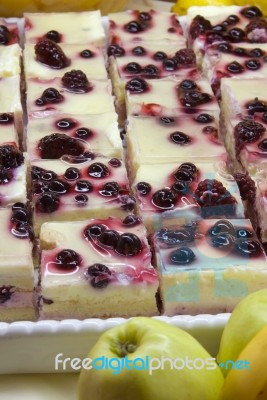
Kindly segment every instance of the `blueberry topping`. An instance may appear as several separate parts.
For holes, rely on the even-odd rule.
[[[7,113],[4,113],[0,114],[0,124],[10,124],[14,122],[14,118],[12,114]]]
[[[40,179],[44,180],[44,181],[48,182],[56,178],[57,178],[57,176],[55,172],[46,170],[42,170],[39,175]]]
[[[75,196],[75,200],[78,204],[79,205],[85,205],[88,201],[88,196],[84,194],[78,194]]]
[[[258,146],[261,151],[266,152],[267,152],[267,139],[263,139],[262,141],[258,143]]]
[[[108,168],[105,164],[99,162],[91,164],[88,168],[88,175],[92,177],[97,179],[104,178],[108,176],[109,176],[110,172]]]
[[[161,51],[157,51],[153,56],[154,60],[159,61],[161,61],[167,58],[167,54],[165,52]]]
[[[144,21],[150,21],[151,19],[151,15],[147,12],[140,12],[139,15],[139,20]]]
[[[235,234],[234,227],[230,221],[226,220],[219,220],[209,229],[208,234],[213,237],[217,236],[218,235],[231,234],[233,237]]]
[[[129,74],[138,74],[140,73],[142,69],[140,65],[138,63],[134,62],[132,62],[128,63],[124,68],[124,71]]]
[[[135,34],[138,33],[142,32],[144,29],[143,24],[142,24],[137,21],[131,21],[124,26],[126,27],[124,27],[127,32]]]
[[[245,32],[241,29],[236,27],[228,31],[228,36],[230,41],[233,42],[240,42],[244,41],[245,37]]]
[[[183,90],[192,90],[197,88],[197,86],[195,82],[191,80],[187,79],[184,80],[180,83],[179,88]]]
[[[46,39],[39,41],[35,46],[35,50],[36,60],[41,63],[46,65],[52,68],[58,69],[62,69],[70,65],[70,61],[69,60],[64,53],[62,49],[55,41],[47,39]]]
[[[188,193],[189,189],[188,184],[186,182],[182,181],[176,181],[172,186],[171,188],[175,193],[180,194],[184,194]]]
[[[107,182],[109,183],[105,183],[103,187],[99,192],[101,195],[106,196],[115,196],[119,193],[120,189],[120,188],[117,182]]]
[[[93,191],[93,185],[88,181],[84,180],[80,180],[76,182],[74,189],[76,192],[89,193]]]
[[[14,146],[10,144],[8,144],[0,146],[0,165],[6,168],[16,168],[23,164],[24,158],[23,153]]]
[[[223,233],[225,234],[216,235],[216,236],[212,238],[212,246],[217,248],[224,249],[228,249],[226,250],[233,248],[233,247],[235,243],[235,237],[228,233]]]
[[[11,36],[11,35],[8,29],[5,25],[0,25],[0,45],[7,45],[9,43]]]
[[[76,127],[77,125],[77,124],[73,119],[69,118],[63,118],[65,119],[61,119],[56,122],[56,127],[61,130],[70,130]]]
[[[116,246],[118,242],[120,236],[118,232],[114,230],[105,230],[105,231],[101,233],[98,237],[98,242],[105,247],[114,249]]]
[[[209,126],[205,126],[202,130],[203,133],[206,134],[213,135],[217,137],[218,135],[218,130],[213,126],[207,125]]]
[[[70,185],[66,182],[62,180],[58,179],[56,179],[52,181],[48,184],[49,191],[57,193],[63,195],[61,194],[66,194],[69,190],[70,189]]]
[[[193,251],[189,248],[187,247],[183,247],[176,250],[170,254],[170,259],[174,264],[178,264],[182,265],[184,264],[188,264],[192,263],[195,259],[195,255]]]
[[[95,288],[98,289],[102,289],[106,287],[109,283],[109,277],[111,276],[111,272],[109,268],[106,266],[102,264],[98,263],[92,265],[87,268],[87,275],[93,279],[90,280],[90,284]]]
[[[259,139],[262,136],[266,129],[263,125],[253,120],[245,120],[243,121],[238,123],[235,127],[234,132],[235,134],[241,142],[246,143],[253,143]]]
[[[76,269],[76,268],[81,262],[81,258],[78,253],[73,250],[69,249],[64,249],[57,254],[56,259],[56,263],[58,267],[62,269],[69,270]]]
[[[89,49],[83,49],[85,50],[81,51],[80,56],[83,58],[90,58],[94,57],[94,53]]]
[[[212,28],[212,31],[219,32],[225,32],[226,30],[226,29],[225,25],[221,24],[216,24],[218,25],[214,25]]]
[[[48,31],[45,35],[45,38],[50,40],[56,43],[59,43],[61,40],[61,35],[58,31],[54,30],[52,30]]]
[[[237,47],[233,50],[233,54],[234,54],[240,57],[247,57],[248,55],[247,50],[241,47]]]
[[[178,170],[182,170],[187,171],[194,175],[195,174],[197,173],[197,166],[196,168],[195,164],[188,162],[184,163],[183,163],[179,166]]]
[[[146,49],[145,51],[144,47],[140,46],[137,46],[132,49],[132,54],[136,56],[142,56],[146,54]]]
[[[254,58],[258,58],[262,57],[264,53],[263,52],[260,48],[254,48],[256,49],[252,49],[249,53],[250,56]]]
[[[145,196],[150,193],[151,189],[152,189],[149,183],[145,182],[138,182],[136,187],[138,191],[138,194],[141,196]]]
[[[69,91],[75,93],[82,93],[89,92],[92,88],[92,87],[86,75],[83,71],[79,70],[72,70],[70,71],[65,73],[61,80],[63,87],[64,87]]]
[[[84,234],[85,238],[89,239],[89,240],[98,238],[103,232],[107,229],[105,225],[101,224],[92,224],[94,225],[87,226],[84,230]]]
[[[35,102],[36,105],[39,106],[43,106],[49,104],[59,103],[63,101],[64,98],[63,97],[59,92],[57,89],[53,88],[47,88],[49,89],[45,89],[40,98],[38,98]]]
[[[173,191],[170,189],[162,189],[157,191],[153,194],[152,201],[155,206],[161,209],[170,209],[174,207],[177,202],[177,194]]]
[[[119,254],[123,256],[133,256],[141,252],[142,248],[142,244],[139,238],[139,237],[132,233],[123,233],[119,238],[116,245],[115,251]]]
[[[236,230],[236,234],[237,238],[244,239],[252,237],[255,234],[249,230],[245,228],[241,228]]]
[[[195,65],[196,63],[196,57],[194,51],[191,49],[185,48],[178,50],[175,54],[175,59],[177,60],[178,64],[185,65]]]
[[[65,155],[78,156],[84,152],[84,148],[83,144],[79,141],[63,133],[54,133],[44,137],[39,141],[38,148],[42,159],[58,159]]]
[[[141,223],[140,218],[135,215],[131,214],[131,215],[126,216],[124,220],[122,221],[123,225],[128,226],[135,226]]]
[[[132,93],[142,93],[148,90],[149,87],[147,83],[144,79],[140,78],[134,78],[132,79],[126,83],[126,87],[125,85],[126,90],[128,90]]]
[[[233,62],[227,65],[227,70],[231,73],[235,74],[238,73],[242,73],[244,71],[244,67],[239,63],[237,61],[233,61]]]
[[[257,240],[243,239],[242,239],[237,242],[236,247],[235,247],[238,253],[243,256],[251,257],[260,255],[262,252],[262,250],[260,244]]]
[[[169,71],[175,71],[178,67],[178,63],[176,59],[174,58],[167,58],[163,60],[162,65],[164,69],[164,70]]]
[[[177,131],[170,134],[170,140],[176,144],[182,145],[186,145],[190,143],[191,141],[191,137],[182,132]]]
[[[13,204],[12,207],[12,211],[21,210],[21,209],[25,210],[26,209],[26,205],[25,204],[20,202],[17,202]]]
[[[196,122],[206,124],[206,123],[210,123],[214,121],[214,117],[212,115],[205,113],[201,113],[203,114],[200,114],[196,117],[194,118]]]
[[[86,140],[92,136],[93,134],[93,133],[90,129],[83,127],[79,128],[75,131],[75,136],[80,139]]]
[[[7,168],[0,165],[0,185],[6,184],[13,180],[13,174],[12,170],[8,169]]]
[[[232,48],[231,44],[230,44],[226,42],[221,42],[223,43],[219,43],[217,46],[217,49],[222,52],[229,53],[227,52],[231,52]]]
[[[125,55],[125,50],[121,47],[117,45],[110,45],[108,48],[107,52],[109,56],[121,57]]]
[[[114,168],[117,168],[121,166],[121,162],[120,160],[116,158],[111,158],[113,159],[110,159],[108,163]]]
[[[54,212],[58,209],[60,204],[60,200],[58,195],[54,193],[44,193],[42,194],[41,194],[36,203],[37,209],[40,212],[45,213],[49,213]]]
[[[189,109],[193,109],[193,107],[207,103],[211,101],[212,100],[212,96],[211,95],[207,93],[203,93],[197,90],[190,90],[192,91],[185,92],[183,96],[180,100],[181,102],[184,106],[185,107]]]
[[[146,65],[143,69],[142,72],[145,77],[148,78],[152,79],[153,78],[157,78],[159,74],[159,70],[155,65],[151,64],[148,64],[150,65]]]
[[[168,117],[161,117],[160,120],[160,122],[166,125],[173,124],[175,122],[174,118]]]
[[[70,167],[65,171],[64,176],[66,179],[71,181],[79,179],[81,174],[79,169],[74,167]]]
[[[263,102],[261,101],[257,98],[255,98],[255,99],[247,103],[246,108],[248,109],[248,113],[250,114],[254,114],[256,112],[262,113],[267,111],[267,105]]]
[[[245,64],[247,69],[252,70],[257,70],[261,67],[261,63],[257,60],[255,59],[251,59],[245,62]]]
[[[228,15],[227,21],[229,25],[235,24],[239,22],[239,20],[240,20],[238,16],[234,15],[230,15],[229,17]]]
[[[262,16],[262,12],[261,11],[258,7],[254,6],[250,7],[247,7],[242,10],[241,9],[241,14],[245,16],[246,18],[251,19],[256,17],[260,17]]]

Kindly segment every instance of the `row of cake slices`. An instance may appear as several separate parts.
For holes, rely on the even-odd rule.
[[[237,186],[225,168],[223,147],[219,143],[217,132],[218,126],[218,107],[210,88],[204,80],[195,82],[187,79],[187,75],[158,81],[130,80],[130,89],[127,94],[128,102],[139,109],[141,104],[145,105],[144,110],[151,110],[151,103],[159,104],[159,97],[161,101],[161,109],[157,108],[157,118],[141,118],[129,117],[129,128],[127,138],[133,137],[133,144],[129,143],[129,155],[133,162],[129,164],[139,205],[139,210],[149,230],[160,229],[163,215],[173,218],[181,217],[181,221],[186,220],[186,229],[177,227],[164,233],[163,243],[173,246],[178,246],[175,257],[170,258],[175,267],[165,274],[165,266],[158,261],[161,285],[161,298],[164,304],[164,312],[169,314],[187,312],[212,311],[203,305],[197,309],[197,300],[194,307],[187,309],[178,297],[186,298],[185,302],[189,301],[183,291],[188,289],[187,296],[192,296],[192,290],[188,285],[182,286],[178,276],[184,278],[177,270],[177,263],[181,267],[191,264],[194,278],[200,260],[188,246],[195,236],[181,238],[187,230],[193,219],[201,217],[218,217],[243,218],[244,214]],[[38,148],[34,147],[33,159],[38,154],[43,158],[50,158],[49,154],[53,154],[54,160],[32,160],[33,202],[35,206],[34,221],[35,230],[37,234],[43,222],[87,219],[93,216],[104,218],[110,215],[124,218],[134,208],[134,201],[130,194],[126,171],[121,161],[117,157],[109,158],[97,157],[87,151],[86,160],[82,156],[84,152],[81,141],[76,140],[63,140],[59,134],[50,141],[40,136],[36,141]],[[113,308],[95,308],[95,311],[88,312],[88,293],[83,293],[82,299],[72,287],[73,268],[79,272],[79,277],[86,275],[96,278],[98,286],[92,284],[94,289],[105,288],[107,278],[114,275],[118,267],[118,261],[113,261],[113,268],[103,263],[103,257],[110,256],[111,261],[119,253],[121,270],[114,282],[118,285],[129,286],[132,281],[130,271],[124,267],[130,264],[130,270],[138,272],[140,286],[131,285],[136,300],[145,291],[150,277],[154,285],[147,301],[150,311],[144,311],[144,306],[139,304],[134,310],[129,307],[133,300],[128,305],[126,316],[142,314],[153,315],[156,311],[155,295],[158,284],[149,260],[149,271],[143,271],[135,265],[133,255],[140,256],[140,240],[147,251],[145,239],[132,231],[130,237],[122,228],[108,229],[110,221],[95,224],[107,226],[100,240],[92,241],[101,255],[102,264],[96,256],[91,273],[79,267],[88,265],[86,257],[78,257],[79,252],[64,245],[69,241],[64,239],[58,247],[54,240],[49,246],[56,247],[55,254],[62,253],[53,260],[41,262],[42,278],[41,313],[43,318],[61,318],[70,316],[74,317],[124,315],[123,308],[118,298],[114,298]],[[36,98],[30,94],[28,83],[28,105],[33,104],[33,112],[29,114],[28,139],[29,144],[29,129],[32,119],[37,126],[46,125],[74,133],[77,139],[77,119],[60,113],[64,110],[66,96],[77,96],[77,92],[62,92],[62,78],[57,78],[53,83],[53,90],[49,92],[48,101],[59,98],[53,94],[55,81],[59,82],[57,93],[65,98],[53,102],[53,114],[51,108],[40,88],[36,92]],[[216,245],[212,244],[212,248],[218,248],[217,258],[229,254],[238,258],[238,262],[249,264],[248,257],[255,256],[259,262],[258,267],[261,268],[264,256],[248,221],[236,222],[243,233],[234,233],[216,228]],[[140,143],[143,143],[142,128],[147,123],[147,134],[158,134],[158,140],[162,139],[164,133],[167,142],[171,142],[170,149],[165,151],[165,144],[160,150],[166,153],[159,160],[155,158],[151,163],[135,157],[134,143],[138,130],[139,123]],[[20,204],[13,207],[11,219],[12,239],[17,232],[27,232],[31,237],[28,211]],[[209,162],[198,161],[194,164],[187,162],[189,154],[195,149],[198,156],[197,142],[200,150],[204,145],[208,154],[222,159],[215,167],[210,157]],[[13,308],[12,303],[19,288],[9,283],[2,287],[3,309]],[[169,163],[172,146],[184,149],[183,143],[195,144],[190,151],[180,154],[182,160],[178,162],[173,149],[173,162]],[[61,237],[54,232],[54,224],[45,224],[42,229],[46,232],[45,236]],[[199,143],[198,135],[190,135],[191,130],[186,134],[180,131],[181,127],[186,130],[190,123],[202,135]],[[61,291],[58,298],[48,290],[52,285],[62,288],[66,297],[70,296],[68,302]],[[64,231],[69,231],[69,240],[73,241],[74,224],[64,222]],[[142,149],[144,157],[149,157],[150,145],[157,143],[153,140],[147,142]],[[151,91],[154,101],[138,99],[136,94],[147,95]],[[137,13],[138,27],[141,19],[152,17],[154,13],[147,14]],[[225,306],[225,299],[212,312],[228,309],[232,306]],[[44,91],[47,89],[46,82],[34,77],[33,84],[43,85]],[[38,120],[35,111],[36,105],[49,115],[45,118],[38,107]],[[27,26],[35,26],[34,22],[27,18]],[[61,264],[63,264],[62,281],[59,279]],[[107,302],[114,296],[107,291]],[[68,310],[77,310],[72,313],[66,313],[66,303]],[[262,281],[256,284],[254,289],[263,285]],[[88,135],[83,124],[82,128],[83,134]],[[170,245],[168,237],[175,237]],[[97,98],[103,104],[103,95]],[[123,24],[137,25],[129,21]],[[43,239],[41,229],[41,243],[46,243]],[[169,279],[172,287],[167,289]],[[94,290],[92,295],[97,296],[98,292]],[[145,111],[145,115],[150,115],[151,111]],[[81,289],[78,279],[77,290]],[[229,267],[229,260],[226,259],[226,266]],[[161,99],[161,95],[166,90],[165,96]],[[130,221],[135,221],[135,217],[130,217]],[[120,257],[127,254],[126,260]],[[39,33],[38,37],[43,37],[43,33]],[[143,82],[147,85],[143,91]],[[77,104],[76,98],[71,104]],[[62,109],[57,106],[62,102]],[[155,165],[162,161],[162,166]],[[87,241],[92,242],[91,235]],[[70,284],[66,290],[66,282]],[[102,291],[98,294],[102,299]],[[165,102],[171,97],[170,103]],[[71,148],[71,153],[65,154]],[[172,299],[171,293],[176,294]],[[187,246],[180,246],[186,242]],[[13,312],[6,312],[11,316]],[[159,132],[162,128],[162,137]],[[243,282],[242,289],[246,288]],[[132,224],[128,222],[121,225]],[[158,151],[158,146],[153,147]],[[223,278],[218,278],[220,283]],[[126,15],[120,14],[120,18]],[[91,91],[79,94],[91,93]],[[46,101],[34,101],[40,99]],[[132,280],[136,283],[136,277]]]

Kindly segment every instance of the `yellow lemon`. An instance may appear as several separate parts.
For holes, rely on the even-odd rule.
[[[179,14],[179,15],[183,15],[187,13],[187,9],[192,6],[211,6],[209,5],[218,6],[227,6],[236,4],[236,2],[232,0],[177,0],[176,4],[172,7],[172,11]],[[263,0],[261,1],[265,1],[267,0]]]
[[[250,1],[242,0],[236,0],[236,4],[242,6],[248,5],[258,6],[262,11],[264,15],[267,15],[267,4],[266,0],[248,0]]]

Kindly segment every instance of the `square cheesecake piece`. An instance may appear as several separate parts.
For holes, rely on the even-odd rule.
[[[101,15],[99,10],[95,11],[76,12],[56,13],[24,13],[25,21],[25,39],[26,43],[36,43],[40,40],[45,39],[49,39],[55,41],[56,43],[77,44],[84,44],[95,43],[103,46],[105,42],[105,34],[103,25],[101,19]]]
[[[151,255],[146,236],[146,230],[137,217],[130,215],[122,221],[111,217],[107,219],[92,219],[84,222],[60,223],[47,223],[42,226],[40,237],[42,250],[41,261],[41,290],[40,313],[41,319],[53,319],[76,318],[81,319],[95,317],[101,318],[112,317],[153,316],[158,314],[156,302],[156,295],[158,288],[158,278],[157,273],[151,264]]]
[[[16,127],[19,133],[23,131],[22,114],[21,96],[20,89],[20,76],[18,75],[2,78],[0,76],[0,105],[1,103],[0,113],[13,113],[14,115]]]
[[[149,232],[157,230],[162,224],[164,219],[179,218],[184,221],[191,221],[192,219],[223,218],[244,218],[244,210],[238,186],[233,177],[228,170],[225,161],[214,161],[194,158],[194,164],[185,160],[180,160],[177,158],[176,162],[165,164],[141,165],[137,171],[135,179],[133,183],[133,187],[137,200],[138,210]]]
[[[24,60],[24,67],[26,79],[33,78],[46,79],[48,80],[57,77],[63,77],[64,74],[72,70],[82,70],[87,75],[88,79],[107,79],[107,73],[103,50],[95,45],[89,44],[83,44],[71,45],[62,43],[58,44],[48,39],[38,41],[35,45],[26,43],[23,54]]]
[[[122,218],[134,209],[135,202],[129,191],[128,179],[126,169],[122,161],[116,158],[109,159],[103,156],[96,156],[93,154],[87,154],[88,158],[65,156],[57,160],[38,160],[32,161],[32,190],[34,209],[34,219],[35,231],[37,236],[42,223],[52,221],[72,221],[83,220],[94,217],[101,218],[106,218],[112,216]]]
[[[256,43],[267,43],[267,20],[263,17],[263,13],[258,7],[252,6],[246,6],[242,7],[233,5],[234,6],[218,6],[196,7],[190,7],[187,14],[188,38],[189,45],[193,48],[200,64],[207,49],[211,44],[226,41],[232,43],[239,43],[243,42]]]
[[[181,314],[215,314],[223,312],[231,312],[237,303],[248,294],[267,287],[267,267],[266,256],[249,220],[224,220],[213,219],[209,220],[203,220],[184,225],[174,220],[153,235],[153,245],[155,253],[155,261],[160,277],[160,293],[163,304],[163,314],[170,316]]]
[[[0,77],[8,77],[13,76],[20,75],[21,69],[21,59],[22,51],[20,47],[17,43],[7,46],[0,46]]]
[[[62,114],[48,115],[42,118],[39,118],[33,115],[28,115],[27,136],[27,149],[30,159],[50,159],[59,158],[65,155],[79,156],[88,151],[101,154],[110,157],[122,158],[122,143],[118,127],[117,116],[116,112],[109,112],[105,113],[92,115],[80,115],[77,117],[70,114]]]
[[[50,113],[56,113],[61,112],[66,113],[70,113],[78,115],[85,114],[97,114],[106,112],[115,111],[110,80],[88,80],[87,76],[80,70],[73,70],[64,74],[63,78],[56,78],[49,80],[41,80],[36,78],[32,78],[27,81],[27,103],[28,113],[35,113],[41,117]]]
[[[120,45],[127,42],[134,42],[138,44],[142,41],[156,41],[160,40],[185,42],[185,39],[183,35],[183,31],[177,14],[162,11],[152,10],[145,12],[140,12],[136,10],[129,10],[120,12],[109,14],[109,43]]]
[[[219,112],[219,107],[208,80],[201,78],[195,80],[189,79],[184,79],[180,77],[167,77],[162,79],[150,80],[146,80],[142,78],[133,78],[125,82],[126,96],[126,107],[129,115],[165,116],[171,117],[176,116],[182,113],[186,113],[215,112]]]
[[[0,18],[0,34],[1,32],[0,39],[0,47],[12,45],[19,42],[19,33],[18,26],[16,22],[11,22],[6,19],[2,18]]]
[[[111,45],[108,47],[109,63],[109,69],[114,88],[114,92],[116,96],[116,102],[124,104],[125,100],[125,81],[135,77],[139,77],[147,79],[154,79],[169,76],[179,76],[190,79],[197,75],[196,60],[193,50],[186,48],[186,43],[161,41],[151,42],[143,42],[139,43],[126,43],[121,46],[117,45]]]
[[[207,157],[215,160],[227,158],[224,147],[219,138],[219,114],[215,114],[201,113],[196,115],[185,114],[181,114],[177,117],[141,117],[129,116],[128,121],[126,138],[129,157],[128,157],[132,175],[142,164],[156,164],[175,163],[178,158],[187,159],[202,158],[206,159]]]
[[[0,320],[6,322],[34,320],[36,318],[34,304],[34,297],[33,293],[34,285],[34,277],[32,255],[32,232],[30,224],[30,217],[27,208],[21,203],[17,203],[12,207],[4,208],[0,208],[0,221],[2,233],[0,244]]]
[[[220,82],[223,77],[233,77],[236,79],[267,78],[267,44],[257,43],[258,44],[241,43],[233,44],[225,42],[222,42],[217,44],[209,46],[203,59],[203,71],[209,80],[214,92],[219,98],[220,94]]]
[[[14,142],[5,142],[2,144],[0,144],[0,207],[5,207],[16,202],[20,202],[25,203],[27,200],[26,181],[27,175],[27,168],[28,162],[26,153],[22,153]],[[0,135],[1,133],[1,127],[0,129]]]

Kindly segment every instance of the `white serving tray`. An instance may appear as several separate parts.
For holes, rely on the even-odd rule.
[[[111,318],[106,320],[96,319],[88,319],[83,321],[73,320],[28,322],[0,323],[0,374],[50,373],[73,372],[69,369],[62,371],[55,371],[55,358],[58,353],[63,353],[64,357],[77,358],[83,359],[102,333],[108,329],[126,321],[124,318]],[[210,315],[163,317],[153,317],[186,330],[190,333],[214,356],[216,356],[218,349],[222,331],[230,314],[219,314],[214,316]]]

